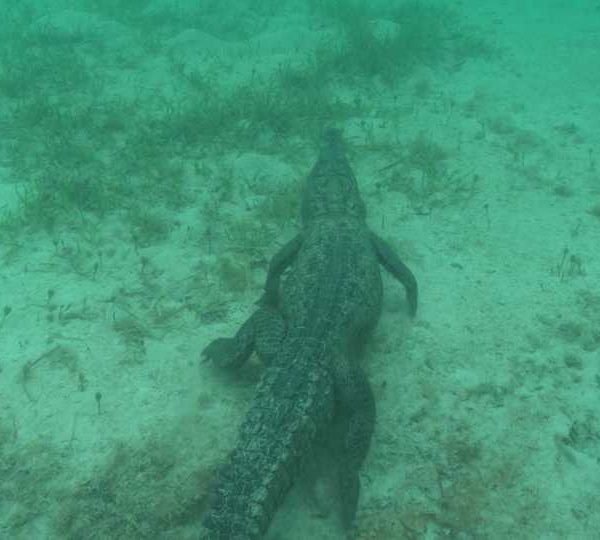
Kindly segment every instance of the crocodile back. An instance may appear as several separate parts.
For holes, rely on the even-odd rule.
[[[355,357],[351,352],[359,352],[366,337],[380,317],[383,291],[380,269],[366,227],[356,219],[346,216],[327,216],[313,220],[305,230],[305,241],[292,267],[282,285],[281,296],[281,309],[284,317],[288,322],[288,336],[320,343],[325,348],[336,351],[349,360]]]

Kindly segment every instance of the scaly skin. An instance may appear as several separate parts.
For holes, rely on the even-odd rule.
[[[340,131],[329,128],[325,134],[320,156],[307,180],[302,203],[302,231],[272,259],[263,298],[259,307],[232,338],[218,338],[203,351],[204,356],[221,366],[238,367],[255,351],[267,366],[251,408],[242,425],[236,446],[217,476],[212,506],[204,521],[204,538],[212,540],[252,540],[263,538],[276,511],[302,468],[303,462],[327,432],[335,434],[331,443],[335,452],[343,522],[350,537],[359,497],[359,470],[368,450],[375,423],[375,406],[372,391],[359,362],[363,346],[380,315],[382,302],[380,264],[405,286],[410,313],[414,316],[417,305],[417,285],[414,276],[384,241],[368,230],[365,221],[366,212],[355,178],[346,157]],[[283,284],[279,280],[287,269]]]

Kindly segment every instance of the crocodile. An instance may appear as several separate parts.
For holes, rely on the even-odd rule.
[[[347,158],[341,130],[329,127],[324,133],[319,156],[306,181],[302,195],[300,232],[273,257],[269,265],[264,293],[255,310],[232,338],[217,338],[203,350],[203,358],[221,367],[238,368],[255,352],[265,365],[253,402],[241,426],[235,447],[216,475],[210,508],[203,520],[203,538],[213,540],[256,540],[264,537],[275,513],[309,458],[325,440],[328,451],[334,452],[336,467],[335,473],[341,518],[347,537],[351,538],[359,499],[359,469],[367,454],[375,425],[375,402],[372,390],[359,361],[365,343],[381,314],[383,290],[380,265],[404,285],[409,313],[414,317],[417,309],[417,283],[413,274],[386,242],[368,229],[366,222],[366,207],[360,195],[357,182]]]

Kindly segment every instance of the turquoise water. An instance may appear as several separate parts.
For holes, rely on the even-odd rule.
[[[599,160],[600,8],[596,2],[447,2],[239,1],[235,2],[85,1],[79,3],[0,1],[0,538],[197,538],[214,471],[232,448],[262,368],[255,358],[240,376],[225,375],[198,360],[200,352],[214,337],[232,334],[251,312],[263,286],[269,260],[298,230],[301,183],[313,164],[323,128],[341,127],[367,208],[369,227],[386,239],[415,272],[420,288],[419,314],[408,318],[403,289],[386,274],[384,313],[362,360],[377,400],[377,426],[362,476],[357,539],[595,538],[600,527],[600,424],[598,420],[600,373],[600,191]],[[336,493],[326,471],[304,473],[274,518],[266,539],[343,538]]]

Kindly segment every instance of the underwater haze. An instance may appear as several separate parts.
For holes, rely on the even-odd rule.
[[[322,132],[331,125],[342,129],[372,230],[389,242],[415,274],[420,288],[418,317],[409,318],[403,288],[385,274],[383,315],[365,351],[363,365],[374,391],[378,423],[362,470],[355,539],[593,539],[600,530],[600,14],[598,1],[283,0],[239,1],[108,0],[50,1],[0,0],[0,539],[197,539],[216,472],[232,448],[264,367],[255,359],[236,377],[200,361],[200,352],[216,337],[234,334],[262,294],[270,259],[299,231],[301,184],[313,166]],[[345,539],[336,496],[324,474],[295,484],[270,527],[265,540]]]

